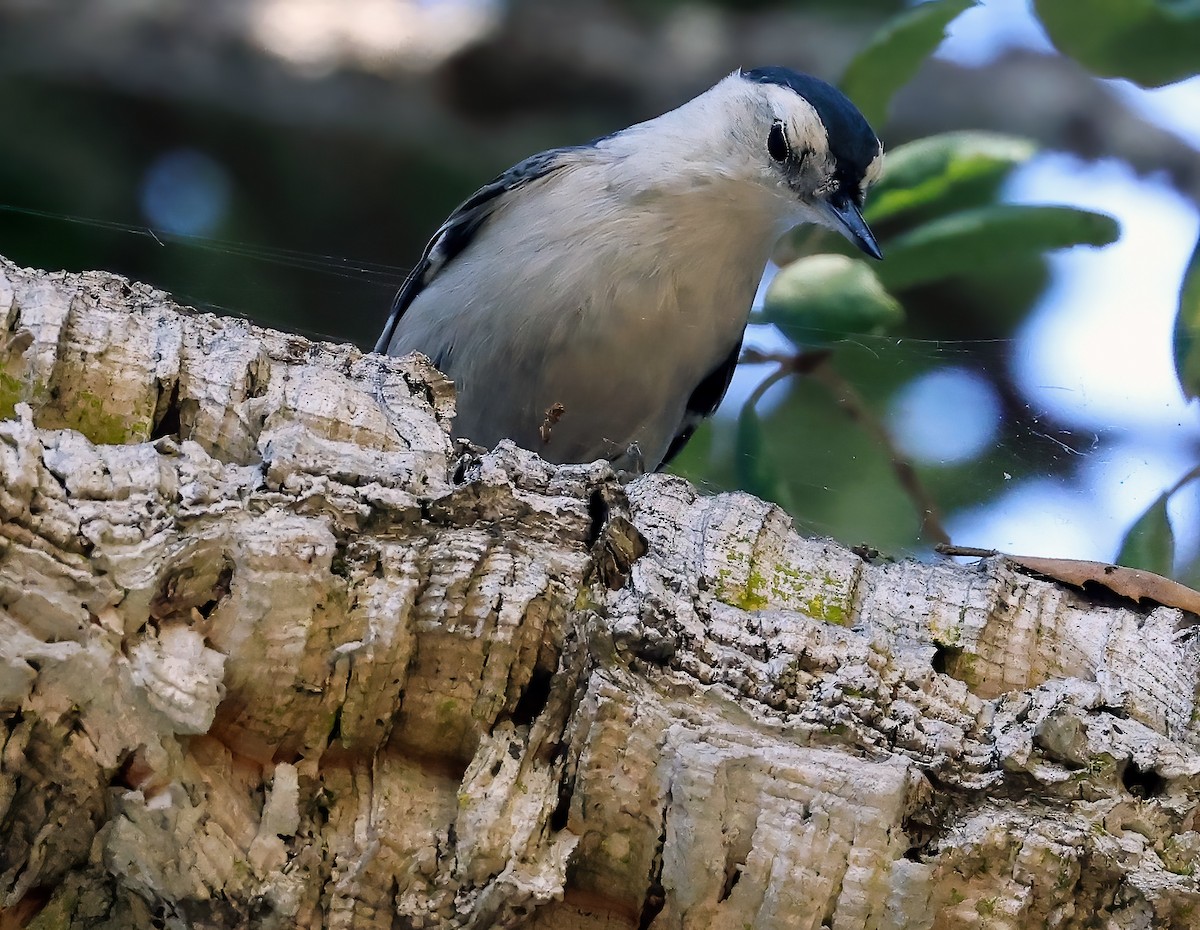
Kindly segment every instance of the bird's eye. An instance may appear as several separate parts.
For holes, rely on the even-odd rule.
[[[767,147],[770,157],[777,162],[784,162],[790,154],[790,148],[781,122],[775,122],[772,126],[768,136]]]

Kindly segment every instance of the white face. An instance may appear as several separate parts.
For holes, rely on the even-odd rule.
[[[849,176],[851,189],[843,192],[860,203],[870,185],[877,179],[882,167],[883,152],[881,143],[865,168],[843,165],[840,173],[837,159],[831,153],[827,131],[817,112],[810,103],[788,88],[775,85],[757,85],[766,105],[760,117],[766,133],[761,143],[764,155],[771,164],[773,175],[784,183],[794,196],[810,201],[838,194],[846,183],[845,176]],[[773,126],[778,126],[786,146],[786,157],[780,160],[778,147],[770,144]]]
[[[871,238],[857,213],[867,187],[877,178],[883,160],[878,140],[851,103],[828,85],[812,80],[819,104],[838,134],[832,141],[814,104],[790,85],[761,81],[737,71],[707,91],[677,109],[608,138],[602,145],[615,156],[610,164],[610,188],[627,186],[640,192],[674,190],[692,195],[703,189],[708,196],[695,201],[700,212],[717,210],[745,231],[764,225],[762,236],[778,236],[800,223],[809,222],[829,226],[846,234],[861,247]],[[803,80],[804,76],[778,69],[786,81],[789,74]],[[863,249],[873,255],[878,251],[871,245]]]

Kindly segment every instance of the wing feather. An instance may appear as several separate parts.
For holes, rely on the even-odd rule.
[[[481,188],[454,210],[430,240],[417,264],[408,275],[392,301],[389,317],[374,348],[374,352],[386,352],[401,318],[417,296],[443,269],[469,246],[482,226],[501,204],[505,195],[570,164],[570,154],[589,148],[591,144],[553,149],[536,154],[518,163]]]

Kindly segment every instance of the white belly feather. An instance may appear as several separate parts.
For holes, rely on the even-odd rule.
[[[516,198],[484,224],[475,241],[431,281],[403,315],[389,350],[392,355],[417,350],[429,355],[457,385],[459,398],[455,434],[489,446],[506,437],[556,463],[618,457],[634,442],[649,466],[659,463],[682,421],[688,397],[702,379],[723,362],[739,339],[777,229],[748,228],[746,204],[729,208],[692,198],[705,212],[680,213],[676,199],[610,191],[611,210],[597,210],[593,196],[589,210],[571,214],[572,197],[557,196],[552,236],[543,210],[529,209],[530,198]],[[583,168],[556,185],[579,184],[582,190],[594,181]],[[547,410],[561,404],[561,415],[543,439]]]

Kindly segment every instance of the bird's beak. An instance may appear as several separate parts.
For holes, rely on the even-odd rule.
[[[865,253],[878,260],[884,258],[875,237],[864,220],[857,204],[849,198],[837,198],[825,201],[826,213],[832,221],[831,225]]]

